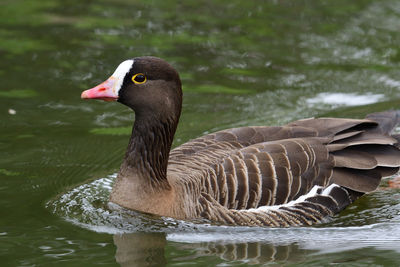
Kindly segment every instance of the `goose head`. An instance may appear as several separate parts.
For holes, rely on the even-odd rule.
[[[107,101],[117,101],[129,107],[135,111],[136,116],[144,116],[154,118],[161,118],[170,115],[171,117],[178,118],[180,114],[182,99],[181,83],[178,72],[169,64],[165,61],[159,58],[146,56],[135,58],[123,61],[106,81],[88,90],[82,92],[81,98],[86,99],[99,99]]]
[[[135,113],[135,119],[131,136],[118,177],[135,177],[137,184],[157,184],[157,188],[170,188],[166,177],[168,161],[168,157],[181,112],[182,98],[181,82],[178,73],[170,64],[159,58],[146,56],[130,59],[122,62],[108,79],[95,87],[82,92],[81,97],[85,99],[98,99],[108,101],[117,101],[131,108]]]

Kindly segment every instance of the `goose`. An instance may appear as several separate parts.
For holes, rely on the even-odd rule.
[[[80,98],[119,102],[134,110],[135,116],[132,132],[124,158],[110,195],[110,202],[127,209],[160,216],[170,217],[181,220],[208,222],[220,225],[260,226],[271,227],[305,226],[323,222],[341,211],[364,194],[375,190],[383,177],[397,174],[400,166],[399,136],[390,133],[400,120],[400,111],[391,111],[369,114],[363,119],[331,118],[311,118],[295,121],[283,126],[250,126],[222,130],[193,139],[171,150],[171,146],[180,116],[182,105],[182,89],[178,72],[167,62],[157,57],[145,56],[123,61],[106,81],[82,93]]]

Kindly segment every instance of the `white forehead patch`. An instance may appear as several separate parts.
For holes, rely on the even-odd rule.
[[[120,64],[117,68],[112,75],[116,80],[116,82],[114,88],[115,93],[118,95],[118,93],[121,88],[124,78],[131,68],[134,63],[134,60],[127,60],[120,63]]]

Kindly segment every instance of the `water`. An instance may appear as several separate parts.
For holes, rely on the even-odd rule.
[[[313,116],[363,117],[367,113],[399,107],[400,85],[399,75],[400,5],[397,1],[266,1],[262,2],[224,1],[142,1],[108,0],[92,2],[51,0],[6,0],[1,3],[0,17],[0,257],[2,266],[84,266],[96,265],[117,266],[186,266],[275,265],[296,266],[300,264],[310,266],[398,266],[400,262],[400,190],[385,188],[365,196],[332,220],[319,226],[282,229],[270,229],[251,227],[227,227],[176,221],[107,207],[107,198],[127,144],[134,115],[125,107],[118,104],[80,100],[81,90],[92,87],[107,78],[121,61],[134,56],[152,55],[164,58],[179,70],[184,86],[183,112],[174,145],[178,145],[199,135],[225,128],[249,125],[278,125],[297,119]]]

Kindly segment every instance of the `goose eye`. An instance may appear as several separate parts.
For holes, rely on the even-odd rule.
[[[132,76],[132,81],[136,84],[142,84],[146,82],[147,80],[146,76],[144,74],[140,73],[136,74]]]

